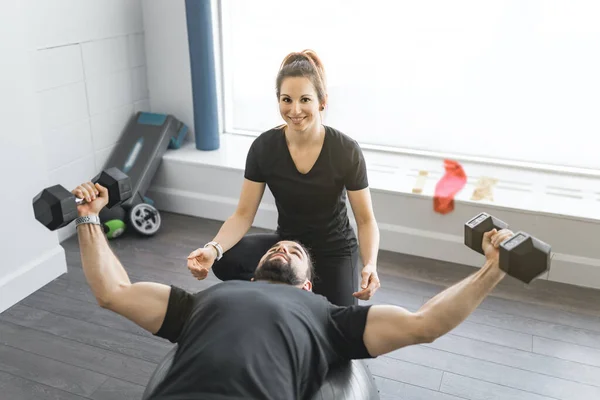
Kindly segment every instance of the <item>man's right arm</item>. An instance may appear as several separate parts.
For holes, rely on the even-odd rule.
[[[504,277],[506,273],[499,268],[497,247],[505,239],[511,236],[512,232],[508,231],[492,232],[484,234],[484,249],[486,249],[486,262],[480,270],[435,296],[414,313],[408,311],[400,307],[388,305],[376,305],[371,307],[368,313],[363,339],[366,348],[370,355],[374,357],[387,353],[406,346],[422,343],[429,343],[449,332],[465,320]]]
[[[91,224],[82,224],[77,227],[83,268],[88,283],[100,306],[111,310],[127,318],[143,328],[154,334],[160,329],[165,318],[171,287],[163,284],[148,282],[131,283],[125,270],[110,248],[100,226]]]
[[[87,281],[100,306],[111,310],[127,318],[152,333],[158,332],[162,325],[166,315],[171,290],[170,286],[156,283],[144,282],[132,284],[125,269],[110,247],[101,226],[94,224],[84,223],[77,226],[83,271]],[[108,202],[108,193],[107,189],[98,184],[87,182],[73,190],[74,195],[87,201],[77,206],[79,216],[97,216],[101,210]]]

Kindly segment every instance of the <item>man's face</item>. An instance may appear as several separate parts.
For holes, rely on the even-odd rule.
[[[272,246],[261,259],[255,272],[254,279],[257,280],[277,282],[295,286],[302,287],[308,282],[309,258],[305,250],[301,246],[294,242],[288,241],[281,241]]]

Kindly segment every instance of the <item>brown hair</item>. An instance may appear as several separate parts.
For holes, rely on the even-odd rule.
[[[313,85],[317,93],[318,99],[321,104],[325,104],[327,96],[325,73],[323,65],[320,59],[313,50],[307,49],[300,52],[292,52],[287,55],[282,62],[276,80],[276,88],[277,98],[279,99],[282,83],[285,78],[290,77],[305,77],[309,79]]]

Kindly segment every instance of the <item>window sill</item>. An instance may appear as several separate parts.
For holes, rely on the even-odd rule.
[[[470,161],[466,161],[461,164],[467,176],[467,183],[455,198],[455,203],[477,204],[489,209],[499,208],[592,222],[600,222],[600,177],[589,177],[566,173],[543,171],[506,166],[493,165]],[[443,159],[418,155],[400,154],[365,149],[363,151],[367,162],[370,186],[372,191],[386,192],[408,196],[433,198],[437,181],[445,174]],[[178,150],[169,150],[164,157],[173,162],[180,162],[188,164],[202,164],[225,169],[243,170],[248,149],[255,137],[232,134],[222,134],[220,149],[213,151],[198,151],[193,142],[187,143]],[[488,177],[498,180],[492,187],[492,200],[473,200],[472,197],[480,177]],[[428,171],[421,193],[412,193],[420,171]]]

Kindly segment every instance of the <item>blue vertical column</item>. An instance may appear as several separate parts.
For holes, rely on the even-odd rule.
[[[192,88],[196,149],[201,150],[215,150],[219,148],[220,144],[218,128],[218,112],[216,80],[214,56],[214,49],[211,7],[211,0],[185,0],[189,47]]]

